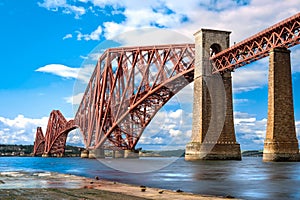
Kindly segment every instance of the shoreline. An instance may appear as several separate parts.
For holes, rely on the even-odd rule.
[[[122,183],[110,181],[95,177],[94,179],[90,178],[66,174],[61,174],[53,172],[32,172],[15,171],[11,172],[0,172],[0,199],[10,199],[12,198],[19,199],[17,198],[26,199],[99,199],[100,196],[103,199],[154,199],[193,200],[204,199],[202,200],[227,199],[224,197],[220,197],[188,193],[180,190],[175,191],[149,187],[145,186],[140,186]],[[226,197],[229,198],[233,197]]]

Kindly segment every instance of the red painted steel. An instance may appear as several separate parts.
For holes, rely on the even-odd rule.
[[[277,47],[282,47],[289,48],[296,45],[300,43],[300,13],[295,15],[272,26],[233,46],[217,54],[213,57],[211,59],[214,66],[213,72],[215,73],[225,71],[223,70],[228,70],[232,71],[236,68],[243,66],[260,59],[265,57],[269,55],[270,49]]]
[[[45,138],[43,134],[42,129],[41,127],[37,127],[37,131],[36,133],[34,145],[34,149],[33,154],[34,156],[41,155],[44,153],[45,142]]]
[[[76,129],[77,127],[74,122],[74,120],[67,121],[64,117],[59,110],[53,110],[51,113],[49,118],[46,133],[44,138],[41,127],[38,127],[34,146],[34,150],[33,155],[40,155],[57,156],[61,156],[64,154],[66,141],[69,132],[72,130]]]
[[[134,149],[143,131],[157,112],[171,97],[188,84],[193,81],[194,65],[194,44],[185,44],[183,45],[166,45],[158,46],[117,48],[106,50],[100,58],[92,75],[75,118],[76,123],[80,128],[83,134],[86,147],[92,149],[100,147],[104,148],[127,149]]]
[[[86,147],[92,149],[100,147],[104,148],[123,149],[134,149],[144,130],[154,116],[162,106],[180,90],[188,84],[193,81],[195,48],[195,44],[179,44],[175,45],[168,45],[137,47],[130,47],[107,49],[99,59],[87,87],[82,100],[75,117],[74,121],[67,122],[63,117],[59,111],[53,111],[50,116],[45,139],[45,154],[62,154],[68,131],[73,129],[77,126],[81,129]],[[243,66],[269,55],[269,50],[275,47],[284,47],[288,48],[300,43],[300,15],[299,13],[211,57],[214,73],[221,72],[228,70],[232,71],[236,68]]]

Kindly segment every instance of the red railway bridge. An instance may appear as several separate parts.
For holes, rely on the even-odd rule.
[[[287,49],[300,43],[300,13],[293,16],[262,31],[249,38],[229,47],[229,38],[230,32],[202,29],[195,34],[195,44],[179,44],[133,47],[108,48],[98,60],[74,119],[67,121],[59,111],[53,111],[50,116],[45,138],[40,127],[37,130],[34,148],[34,155],[63,155],[66,139],[69,131],[79,128],[83,136],[85,146],[89,150],[105,149],[124,150],[134,150],[144,130],[162,106],[168,102],[174,95],[191,82],[195,82],[194,93],[193,130],[191,142],[186,146],[186,159],[190,160],[199,159],[240,159],[240,148],[235,139],[233,120],[232,99],[231,72],[238,68],[270,55],[268,119],[267,134],[264,155],[264,160],[293,160],[298,154],[298,142],[296,138],[294,119],[289,50]],[[214,119],[214,111],[211,107],[215,97],[218,98],[218,87],[213,86],[213,93],[209,87],[208,80],[212,80],[217,75],[221,78],[225,96],[225,101],[216,111],[224,110],[224,119],[217,137],[211,136],[215,130],[211,130],[209,125],[221,126]],[[286,129],[278,128],[282,124]],[[285,110],[289,113],[283,113],[281,109]],[[284,98],[285,104],[281,103]],[[286,119],[285,115],[291,117]],[[295,149],[297,144],[297,153]]]

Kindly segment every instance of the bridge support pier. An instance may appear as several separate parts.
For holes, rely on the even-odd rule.
[[[263,161],[300,161],[298,142],[296,135],[295,126],[294,112],[292,88],[291,66],[290,59],[290,50],[283,48],[275,48],[270,51],[269,63],[268,92],[268,116],[266,138],[264,144]]]
[[[136,158],[139,158],[139,151],[135,150],[125,150],[124,153],[124,158],[134,158],[132,159]]]
[[[92,150],[89,151],[89,153],[88,158],[92,159],[105,158],[104,149],[100,148]]]
[[[47,153],[44,153],[43,152],[42,157],[49,157],[51,156]]]
[[[113,158],[124,158],[124,150],[114,150],[113,153]]]
[[[217,53],[229,47],[229,38],[230,32],[203,29],[195,34],[195,63],[194,86],[193,122],[191,142],[186,145],[186,149],[185,160],[241,160],[241,155],[240,146],[236,141],[233,119],[232,90],[231,72],[225,72],[222,74],[212,74],[212,66],[209,60],[213,53]]]
[[[88,150],[85,150],[81,151],[81,158],[89,158],[89,151]]]

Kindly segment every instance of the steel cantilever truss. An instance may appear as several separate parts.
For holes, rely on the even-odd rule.
[[[144,130],[156,113],[171,97],[188,84],[193,81],[194,66],[194,44],[184,44],[182,45],[172,45],[141,47],[117,48],[106,50],[100,58],[93,73],[75,117],[76,124],[79,126],[84,136],[85,146],[91,149],[101,147],[106,148],[129,149],[134,149]]]
[[[53,110],[50,115],[48,122],[46,133],[44,138],[43,133],[41,127],[37,128],[36,136],[34,146],[34,150],[33,155],[55,155],[60,156],[64,154],[66,141],[68,134],[71,130],[76,129],[77,127],[74,122],[74,120],[67,121],[64,117],[59,110]]]
[[[129,149],[134,149],[144,130],[159,109],[175,94],[185,86],[194,80],[194,59],[195,53],[194,44],[184,44],[180,45],[171,45],[140,47],[115,48],[106,50],[99,59],[88,85],[74,120],[67,122],[58,110],[50,114],[44,145],[46,154],[62,153],[68,132],[77,126],[81,129],[86,147],[90,149],[101,147],[106,148]],[[232,71],[236,68],[243,66],[267,56],[272,48],[279,47],[289,48],[300,43],[300,15],[299,13],[221,52],[210,58],[214,67],[212,73],[216,73],[228,70]],[[40,149],[43,144],[43,138],[40,136],[42,132],[38,129],[35,145],[35,152],[40,152]]]
[[[35,156],[38,155],[42,155],[44,153],[45,143],[45,138],[43,134],[42,129],[41,127],[37,127],[37,130],[35,138],[34,147],[33,155]]]
[[[300,43],[300,13],[295,15],[268,28],[241,42],[217,54],[213,57],[211,59],[214,66],[213,72],[215,73],[227,70],[233,71],[236,68],[243,66],[260,59],[265,57],[269,55],[270,49],[277,47],[282,47],[289,48],[296,45]]]

